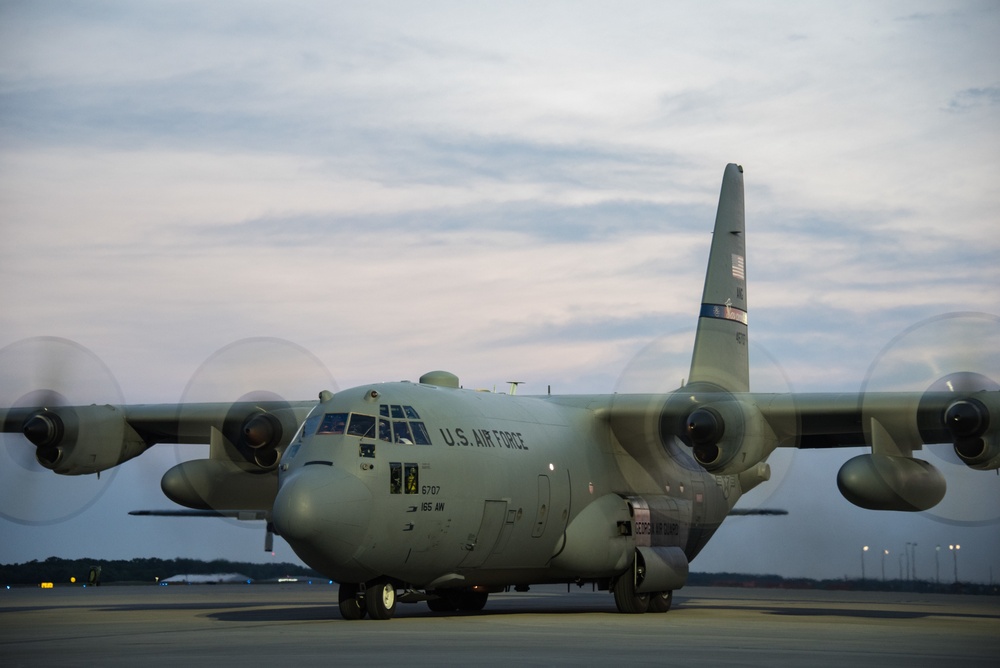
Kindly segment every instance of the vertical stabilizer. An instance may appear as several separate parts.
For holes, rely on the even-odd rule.
[[[694,348],[689,382],[710,383],[728,391],[737,392],[749,390],[745,245],[745,227],[743,169],[740,165],[730,164],[725,169],[717,213]]]

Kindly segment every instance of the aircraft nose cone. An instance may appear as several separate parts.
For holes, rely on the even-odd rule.
[[[363,482],[339,468],[325,465],[309,465],[295,471],[282,479],[272,510],[272,519],[277,531],[303,559],[308,555],[322,555],[322,561],[343,565],[354,557],[367,530],[372,499],[370,492]]]

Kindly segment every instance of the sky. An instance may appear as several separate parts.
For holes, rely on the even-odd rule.
[[[291,398],[312,399],[320,389],[418,377],[431,369],[448,369],[467,387],[505,389],[505,380],[524,380],[520,393],[603,393],[673,388],[686,373],[698,308],[721,177],[729,161],[745,167],[752,389],[763,391],[923,390],[959,361],[999,375],[1000,191],[1000,8],[995,2],[510,3],[0,2],[0,358],[9,369],[41,356],[39,378],[57,377],[55,367],[106,370],[107,381],[86,381],[84,403],[106,393],[124,404],[233,399],[255,382]],[[943,462],[957,504],[921,515],[855,509],[837,492],[836,471],[860,450],[777,452],[774,479],[745,502],[790,510],[787,517],[731,518],[691,567],[703,571],[738,571],[827,578],[916,574],[930,578],[1000,581],[1000,477]],[[0,497],[0,563],[59,557],[183,557],[295,561],[286,543],[265,554],[262,527],[219,520],[130,518],[126,510],[169,507],[158,478],[179,459],[201,456],[196,446],[159,446],[96,480],[58,480],[23,469],[5,438]],[[32,337],[58,337],[48,363]],[[1,389],[8,404],[27,391],[14,385]],[[647,388],[650,369],[658,370],[665,387]],[[246,376],[230,373],[235,360],[251,369]]]

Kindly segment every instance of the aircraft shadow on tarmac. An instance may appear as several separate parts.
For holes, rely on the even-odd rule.
[[[337,606],[310,606],[301,608],[293,607],[281,608],[235,609],[220,611],[207,616],[219,621],[244,623],[255,622],[324,621],[344,621],[340,615]],[[588,614],[600,614],[615,615],[613,608],[588,607],[575,609],[527,607],[486,609],[476,612],[462,612],[440,613],[418,608],[409,609],[400,607],[395,617],[399,619],[433,619],[518,615],[530,616]]]
[[[791,617],[820,617],[872,619],[893,619],[904,620],[934,617],[944,617],[956,619],[1000,619],[1000,615],[965,612],[945,612],[938,610],[925,612],[908,610],[825,607],[731,606],[694,605],[688,607],[681,604],[664,617],[682,615],[687,611],[717,610],[721,612],[738,610],[768,615]],[[509,604],[476,612],[435,613],[420,606],[399,607],[397,618],[434,619],[480,616],[485,617],[519,615],[525,616],[570,615],[614,615],[613,607],[588,605],[573,607],[566,607],[536,603],[532,605]],[[254,622],[325,621],[343,621],[336,606],[303,605],[277,608],[241,606],[216,612],[206,616],[219,621],[243,623]]]

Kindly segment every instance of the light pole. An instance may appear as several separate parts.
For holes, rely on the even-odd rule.
[[[958,580],[957,569],[957,556],[960,545],[956,544],[954,545],[949,545],[949,549],[952,550],[954,561],[954,581],[957,585]]]
[[[881,563],[882,581],[885,582],[885,558],[889,553],[889,549],[884,549],[882,555]]]
[[[908,582],[910,579],[910,547],[912,543],[906,541],[904,549],[904,561],[906,567],[905,572],[906,573],[905,578]]]
[[[862,581],[866,580],[865,571],[865,554],[869,549],[869,545],[863,545],[861,553],[861,573]]]
[[[939,555],[941,547],[939,544],[935,548],[935,581],[938,585],[940,581],[939,578]]]
[[[916,566],[915,557],[915,550],[918,544],[914,541],[911,545],[911,557],[910,562],[912,574],[912,580],[915,581],[917,580]]]

